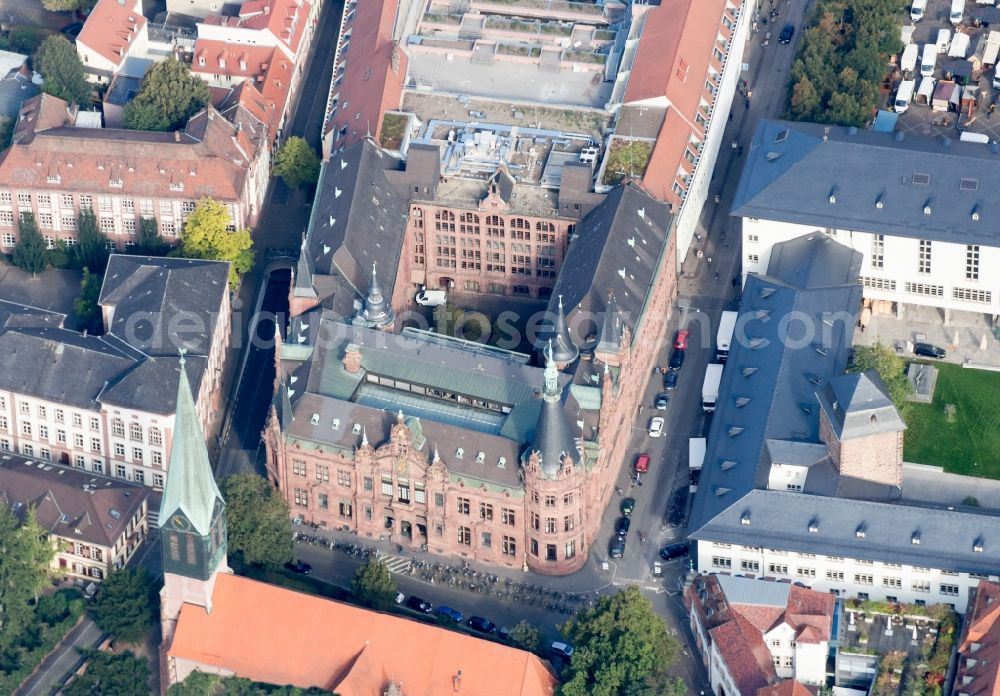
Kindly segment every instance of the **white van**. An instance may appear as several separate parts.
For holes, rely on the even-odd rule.
[[[929,105],[933,96],[935,81],[934,77],[922,77],[917,91],[915,97],[915,102],[918,104]]]
[[[905,73],[912,73],[916,68],[916,64],[919,57],[919,47],[915,44],[907,44],[904,49],[900,61],[900,68]]]
[[[949,16],[949,18],[952,24],[957,25],[961,24],[963,18],[965,6],[965,0],[952,0],[951,5],[951,10]]]
[[[937,45],[930,43],[924,45],[921,60],[920,71],[921,75],[925,77],[932,76],[935,70],[938,53]]]
[[[951,43],[952,35],[951,30],[947,29],[940,29],[937,34],[936,44],[937,50],[939,54],[944,54],[948,52]]]
[[[893,104],[894,110],[898,113],[902,113],[907,110],[913,97],[916,84],[914,80],[903,80],[899,86]]]
[[[416,295],[415,300],[419,305],[424,306],[436,307],[445,304],[447,294],[445,290],[426,289],[426,287],[422,287],[420,291]]]
[[[920,21],[924,16],[927,4],[927,0],[912,0],[910,15],[912,21],[915,22]]]

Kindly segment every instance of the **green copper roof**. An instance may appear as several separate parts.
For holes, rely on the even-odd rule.
[[[210,534],[212,517],[216,501],[222,501],[222,496],[217,486],[212,472],[202,429],[199,422],[182,358],[179,362],[180,368],[176,409],[167,477],[158,520],[162,524],[166,524],[171,516],[179,512],[185,515],[197,532],[204,537]]]

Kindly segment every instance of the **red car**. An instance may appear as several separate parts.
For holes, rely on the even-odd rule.
[[[673,346],[675,350],[686,350],[689,334],[689,330],[680,330],[677,335]]]
[[[641,453],[638,457],[635,463],[635,471],[638,473],[645,473],[649,471],[650,456],[645,453]]]

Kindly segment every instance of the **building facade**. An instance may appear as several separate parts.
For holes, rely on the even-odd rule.
[[[148,489],[134,484],[23,457],[4,454],[0,459],[0,499],[22,520],[30,508],[56,550],[51,565],[52,571],[82,582],[100,581],[110,572],[125,567],[148,536]]]

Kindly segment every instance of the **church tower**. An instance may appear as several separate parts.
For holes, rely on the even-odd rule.
[[[217,574],[231,572],[227,564],[227,534],[225,518],[225,503],[213,476],[203,433],[196,411],[182,355],[180,359],[176,410],[166,482],[158,518],[161,535],[161,550],[165,584],[161,592],[161,619],[164,650],[169,648],[182,604],[198,605],[210,613],[212,607],[212,595]]]

